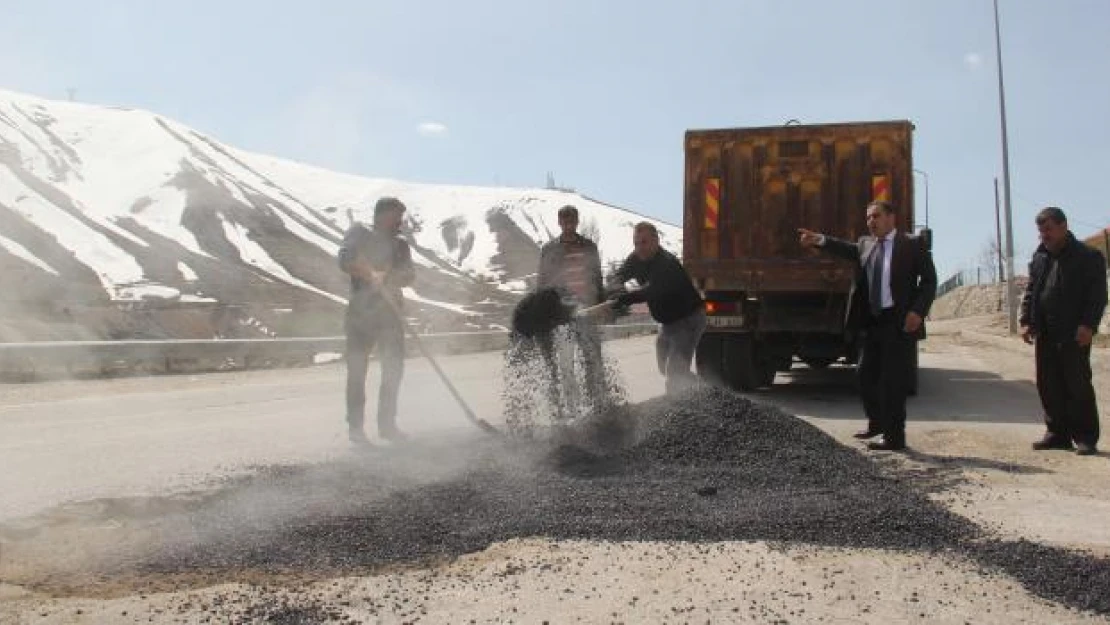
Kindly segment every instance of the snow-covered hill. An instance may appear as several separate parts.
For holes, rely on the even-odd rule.
[[[373,203],[384,194],[398,197],[409,206],[407,229],[419,268],[417,285],[407,293],[411,314],[432,329],[483,327],[504,322],[504,315],[535,269],[539,245],[557,233],[556,210],[567,203],[579,207],[583,231],[597,239],[605,263],[624,257],[630,249],[631,225],[644,217],[576,194],[554,190],[441,186],[359,177],[238,150],[166,118],[145,111],[51,101],[0,90],[0,271],[4,286],[0,295],[0,340],[141,335],[202,336],[233,331],[234,327],[265,328],[265,333],[306,334],[335,331],[347,291],[347,280],[333,260],[343,233],[353,221],[369,221]],[[678,251],[680,229],[651,219],[660,229],[665,247]]]

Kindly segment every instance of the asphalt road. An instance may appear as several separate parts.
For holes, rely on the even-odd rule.
[[[303,369],[53,383],[0,386],[0,514],[0,520],[25,517],[62,503],[110,497],[154,495],[199,486],[210,480],[262,465],[314,462],[352,453],[346,434],[342,364]],[[414,436],[469,435],[476,432],[426,360],[408,359],[399,404],[398,426]],[[492,423],[500,423],[503,356],[498,352],[438,358],[439,363],[475,412]],[[662,390],[662,379],[655,370],[652,338],[609,342],[608,354],[620,361],[631,401],[647,399]],[[367,432],[373,439],[377,371],[372,363],[369,386]]]
[[[99,498],[163,494],[264,465],[320,461],[351,453],[343,418],[343,370],[340,364],[304,369],[0,386],[0,520],[30,516],[58,504]],[[910,440],[923,427],[949,426],[988,431],[1017,429],[1032,439],[1041,428],[1035,389],[1029,382],[1001,379],[973,354],[952,350],[923,353],[921,395],[910,403]],[[849,367],[817,372],[798,365],[792,373],[780,374],[774,389],[757,394],[841,437],[860,426],[860,410]],[[420,359],[409,359],[401,395],[399,425],[415,436],[466,435],[476,433],[428,364]],[[495,424],[501,422],[502,354],[481,353],[441,358],[441,365],[477,414]],[[662,393],[662,379],[655,368],[652,337],[608,342],[607,355],[617,360],[631,401],[638,402]],[[373,405],[376,372],[372,366],[369,405]],[[372,410],[367,430],[373,436]]]

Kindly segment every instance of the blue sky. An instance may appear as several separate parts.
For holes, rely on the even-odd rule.
[[[268,2],[250,0],[214,2],[0,0],[0,87],[58,99],[74,88],[79,101],[142,107],[179,120],[233,145],[354,173],[416,181],[486,185],[543,186],[547,174],[594,197],[681,224],[682,134],[688,128],[779,124],[791,118],[814,122],[907,118],[915,122],[915,166],[929,173],[930,215],[942,275],[972,264],[994,231],[992,177],[1002,175],[992,14],[990,0],[820,0],[644,2],[626,0],[498,1],[481,0]],[[1036,245],[1032,217],[1043,204],[1058,204],[1067,211],[1077,234],[1087,235],[1110,223],[1102,185],[1110,167],[1110,79],[1110,3],[1103,0],[1001,0],[1015,227],[1019,264]],[[924,185],[918,179],[918,221],[924,220]]]

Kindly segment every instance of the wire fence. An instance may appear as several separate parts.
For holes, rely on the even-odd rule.
[[[962,286],[973,285],[985,285],[998,284],[1002,282],[998,277],[997,272],[986,270],[980,267],[975,267],[958,271],[939,284],[937,291],[937,298],[953,290]]]

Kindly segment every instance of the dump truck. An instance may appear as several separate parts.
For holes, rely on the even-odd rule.
[[[915,229],[912,145],[913,124],[905,120],[802,125],[792,121],[782,126],[688,131],[685,136],[685,173],[683,263],[705,298],[708,324],[695,353],[698,374],[745,391],[772,385],[778,372],[787,371],[798,361],[819,370],[838,362],[856,365],[860,351],[859,335],[845,325],[855,268],[852,263],[800,246],[798,228],[806,228],[851,241],[866,233],[865,208],[873,200],[886,200],[895,205],[899,232],[916,233],[931,250],[931,232]],[[916,392],[916,349],[910,391]]]

